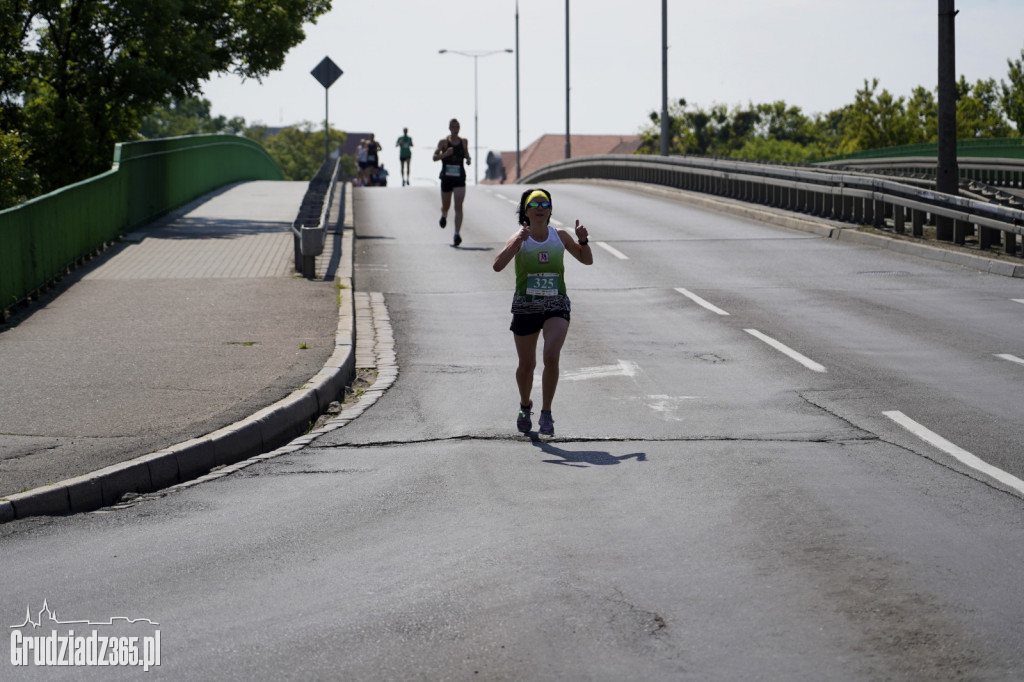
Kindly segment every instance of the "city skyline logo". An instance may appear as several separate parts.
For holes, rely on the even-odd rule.
[[[156,626],[160,624],[147,618],[138,618],[134,619],[121,616],[112,616],[107,621],[73,620],[64,621],[57,618],[57,612],[48,606],[48,600],[44,599],[42,607],[36,615],[36,620],[32,620],[31,605],[26,606],[25,620],[21,624],[8,626],[12,629],[17,629],[30,627],[35,628],[42,627],[45,613],[49,623],[60,625],[77,625],[110,626],[121,623],[131,625],[141,623]]]
[[[147,618],[132,618],[124,616],[110,616],[107,620],[75,619],[62,620],[45,598],[42,607],[33,615],[31,603],[27,604],[24,619],[20,624],[10,625],[10,665],[16,667],[126,667],[140,667],[146,672],[161,665],[161,634],[159,623]],[[114,634],[100,634],[99,627],[117,627]],[[125,626],[134,626],[133,634],[123,635]]]

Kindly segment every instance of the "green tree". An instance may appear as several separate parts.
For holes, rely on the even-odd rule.
[[[757,113],[751,109],[731,108],[723,104],[715,104],[706,110],[698,107],[691,111],[684,111],[682,117],[683,128],[680,133],[680,137],[684,153],[701,155],[728,156],[742,145],[744,141],[752,132],[758,120]]]
[[[0,131],[0,210],[16,205],[37,194],[38,190],[38,178],[32,173],[27,164],[28,156],[24,143],[17,134]]]
[[[938,111],[936,92],[919,86],[908,97],[896,96],[884,89],[879,92],[879,80],[873,78],[856,91],[853,103],[823,114],[806,115],[798,108],[781,101],[731,108],[717,103],[708,109],[689,105],[682,99],[671,105],[669,110],[670,154],[713,155],[782,162],[803,162],[865,150],[937,141]],[[1020,59],[1008,60],[1008,81],[980,80],[972,85],[962,75],[958,83],[957,132],[960,139],[1004,137],[1014,134],[1010,121],[1024,134],[1024,53],[1023,49]],[[640,154],[660,153],[660,116],[658,112],[650,112],[651,127],[641,130]]]
[[[680,99],[675,102],[670,103],[668,108],[669,130],[669,154],[681,154],[686,153],[683,145],[684,121],[685,110],[687,103],[685,99]],[[651,124],[648,128],[641,130],[640,134],[642,141],[637,153],[642,154],[660,154],[661,122],[661,115],[659,111],[654,111],[649,114]]]
[[[839,144],[840,153],[849,153],[863,150],[902,145],[909,137],[909,122],[903,97],[895,97],[885,89],[876,94],[879,79],[874,79],[869,83],[866,79],[863,87],[856,92],[854,104],[848,106],[843,118],[842,138]]]
[[[799,107],[791,106],[780,100],[769,104],[760,104],[753,108],[757,115],[757,124],[754,131],[759,139],[766,140],[774,140],[791,142],[800,145],[807,145],[814,141],[815,137],[812,122],[808,117],[804,115]]]
[[[957,139],[992,138],[1007,137],[1012,133],[1012,129],[1005,119],[1000,105],[999,90],[994,79],[978,80],[972,87],[962,75],[957,85],[958,100],[957,105]]]
[[[227,118],[223,116],[211,117],[211,103],[204,98],[189,97],[187,98],[173,98],[166,103],[157,107],[149,114],[143,117],[139,132],[141,136],[147,139],[199,134],[241,134],[245,129],[245,119],[240,117]]]
[[[737,158],[769,159],[773,149],[784,154],[786,161],[821,153],[815,122],[805,116],[799,108],[787,106],[784,101],[733,108],[718,103],[709,109],[698,107],[687,108],[687,102],[682,99],[670,107],[670,130],[672,136],[669,147],[671,154],[687,154],[725,156]],[[643,140],[639,153],[660,153],[660,115],[654,111],[649,115],[653,126],[640,132]],[[810,151],[797,154],[794,148],[811,144]]]
[[[1006,116],[1016,127],[1018,136],[1024,136],[1024,49],[1022,49],[1020,58],[1013,60],[1007,60],[1009,70],[1008,75],[1009,82],[1000,80],[1000,103]]]
[[[325,146],[323,129],[314,130],[313,124],[307,121],[297,126],[285,128],[261,141],[269,153],[278,163],[286,180],[301,181],[311,180],[323,163],[324,159]],[[332,128],[329,135],[330,149],[336,149],[342,145],[347,137],[345,133]]]
[[[907,130],[908,137],[903,144],[916,144],[936,141],[938,134],[938,107],[937,100],[933,92],[919,85],[913,92],[906,104]]]
[[[805,145],[790,140],[768,139],[757,137],[748,140],[742,147],[731,154],[733,158],[752,161],[769,161],[779,163],[806,163],[823,156],[820,145],[816,144]]]
[[[115,143],[134,138],[143,117],[171,97],[183,99],[198,94],[202,82],[214,74],[230,72],[257,80],[281,66],[288,51],[304,39],[303,25],[316,19],[330,8],[329,0],[21,0],[0,0],[0,130],[19,130],[30,150],[30,164],[40,177],[45,192],[109,169]]]
[[[850,109],[848,105],[841,108],[833,110],[824,114],[815,115],[812,121],[813,136],[822,150],[821,157],[826,157],[838,155],[849,116]]]

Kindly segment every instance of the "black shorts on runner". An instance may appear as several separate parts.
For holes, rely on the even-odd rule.
[[[540,313],[514,314],[510,329],[516,336],[527,336],[535,334],[541,331],[545,322],[550,318],[557,317],[570,321],[570,312],[566,310],[553,310]]]
[[[452,192],[455,188],[464,187],[466,186],[466,182],[465,178],[451,177],[441,177],[441,191],[444,193]]]

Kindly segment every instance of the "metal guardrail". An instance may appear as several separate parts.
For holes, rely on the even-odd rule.
[[[325,247],[329,216],[333,203],[341,166],[340,158],[333,161],[327,159],[310,182],[293,225],[295,270],[301,272],[305,278],[315,278],[315,258],[322,254]]]
[[[957,160],[961,180],[977,181],[993,187],[1008,187],[1019,188],[1024,187],[1024,159],[977,157],[961,157]],[[936,157],[919,156],[921,157],[905,157],[850,159],[815,163],[815,166],[835,170],[857,170],[873,172],[908,174],[934,179],[936,167]]]
[[[857,224],[880,226],[891,219],[895,232],[903,234],[909,222],[914,236],[923,236],[923,226],[943,218],[951,222],[951,234],[945,239],[962,245],[969,234],[977,232],[979,247],[985,249],[1002,243],[1007,254],[1018,255],[1020,238],[1024,235],[1024,211],[964,197],[944,194],[881,177],[802,167],[775,166],[746,162],[684,157],[661,157],[634,155],[605,155],[559,161],[540,168],[519,180],[520,184],[535,184],[546,181],[591,178],[640,182],[711,194]]]

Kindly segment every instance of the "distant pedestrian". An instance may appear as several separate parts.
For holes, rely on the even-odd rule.
[[[380,144],[376,141],[373,133],[370,133],[369,137],[366,141],[367,163],[367,168],[372,169],[379,167],[379,160],[378,155],[382,148]]]
[[[357,154],[357,166],[360,171],[364,171],[368,166],[368,161],[367,140],[363,139],[359,143]]]
[[[539,421],[539,434],[554,436],[554,422],[551,411],[558,380],[560,353],[568,332],[570,320],[570,304],[564,280],[564,256],[566,252],[585,265],[593,265],[593,254],[589,245],[588,229],[576,219],[575,238],[566,230],[550,226],[552,203],[550,193],[542,189],[528,189],[521,196],[518,213],[519,229],[494,259],[493,268],[498,273],[514,260],[515,276],[515,291],[511,311],[513,316],[510,329],[513,333],[518,359],[515,375],[520,396],[517,429],[524,434],[532,430],[532,397],[537,345],[542,330],[544,335],[542,385],[542,406]]]
[[[413,140],[408,134],[408,128],[403,128],[403,135],[397,139],[396,144],[400,151],[400,168],[402,180],[402,186],[406,186],[410,184],[410,177],[411,149],[413,145]]]
[[[463,204],[466,188],[466,171],[464,165],[472,162],[469,152],[469,142],[464,138],[459,137],[460,125],[457,119],[452,118],[449,124],[450,135],[440,140],[432,158],[435,162],[439,161],[443,164],[440,174],[442,203],[439,224],[441,228],[446,227],[448,213],[453,195],[455,199],[455,232],[453,240],[454,246],[459,246],[462,241],[460,232],[463,218]]]

